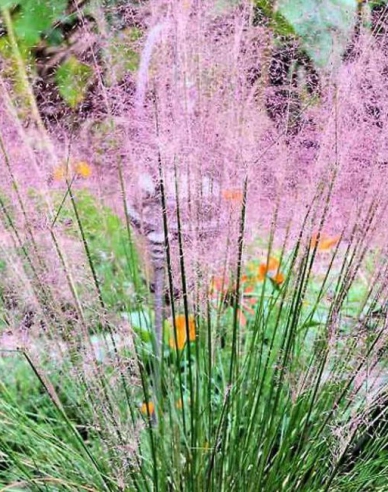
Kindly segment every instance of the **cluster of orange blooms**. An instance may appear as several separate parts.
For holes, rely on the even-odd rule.
[[[152,417],[155,411],[155,404],[151,401],[147,401],[149,402],[143,402],[140,407],[140,411],[144,416],[148,417],[148,416]],[[180,398],[175,402],[175,407],[180,411],[183,407],[183,403],[181,398]]]
[[[259,264],[258,267],[250,268],[250,276],[242,275],[241,279],[241,283],[243,287],[243,293],[238,312],[238,318],[241,326],[245,326],[247,322],[245,313],[254,314],[253,306],[257,301],[254,295],[255,282],[263,282],[267,277],[278,287],[285,282],[285,275],[280,271],[280,263],[278,259],[274,257],[269,257],[267,261]],[[169,321],[169,346],[174,349],[182,350],[185,346],[187,341],[192,342],[196,340],[196,328],[194,316],[190,315],[179,314],[175,318],[176,338],[175,336],[173,326],[171,321]],[[333,237],[323,234],[313,234],[309,247],[316,249],[321,252],[329,251],[338,244],[339,237]],[[229,279],[224,277],[214,277],[211,282],[210,291],[211,294],[221,294],[226,296],[231,290]],[[141,413],[146,416],[153,416],[155,409],[154,403],[150,401],[147,403],[143,403],[140,408]],[[235,195],[231,194],[224,197],[232,200],[241,198],[241,195]],[[176,406],[177,410],[182,408],[182,400],[178,400]],[[187,320],[189,325],[187,330],[186,323]]]
[[[260,263],[258,267],[249,267],[250,275],[242,275],[241,279],[241,283],[243,287],[243,293],[238,314],[238,318],[241,326],[245,326],[247,323],[245,313],[254,314],[253,306],[258,301],[254,295],[255,283],[262,282],[268,277],[275,286],[279,287],[285,282],[285,275],[280,270],[280,263],[278,259],[272,256],[265,262]],[[315,248],[319,252],[326,252],[330,250],[338,244],[339,240],[339,236],[330,236],[322,233],[313,235],[310,242],[310,247]],[[211,294],[220,294],[226,296],[232,290],[230,280],[224,277],[214,277],[211,282],[210,291]],[[234,199],[230,193],[224,198]]]
[[[269,277],[275,284],[280,285],[284,282],[285,278],[283,273],[279,271],[280,264],[279,260],[274,257],[270,257],[268,261],[262,263],[257,267],[250,267],[251,274],[250,276],[242,275],[241,279],[241,283],[247,286],[249,292],[253,291],[253,286],[255,282],[260,282],[264,281],[266,277]],[[230,288],[230,283],[228,278],[218,277],[213,277],[210,290],[211,293],[218,292],[226,293]]]
[[[258,267],[250,267],[250,275],[242,275],[241,279],[241,283],[243,287],[243,294],[241,298],[240,305],[238,312],[238,318],[241,326],[245,326],[247,324],[245,313],[254,314],[254,310],[253,307],[257,301],[256,296],[254,296],[255,284],[258,282],[263,282],[266,278],[270,278],[273,283],[277,286],[279,286],[284,282],[285,278],[284,274],[280,270],[280,263],[278,259],[274,257],[270,257],[267,262],[260,263]],[[222,295],[227,296],[232,289],[230,280],[228,278],[218,277],[214,277],[211,282],[210,291],[211,294]]]
[[[247,324],[245,313],[254,314],[253,306],[257,301],[256,297],[253,295],[256,282],[263,282],[268,277],[276,286],[280,286],[285,280],[285,276],[280,270],[280,263],[278,259],[274,257],[270,257],[267,262],[260,263],[253,275],[248,276],[244,274],[241,278],[241,282],[243,286],[243,294],[238,312],[238,317],[241,327]],[[172,321],[168,320],[169,330],[169,346],[174,349],[181,350],[185,347],[187,341],[192,342],[196,340],[196,327],[194,315],[188,315],[186,320],[186,314],[180,314],[175,317],[175,323],[176,335],[175,335]],[[213,277],[211,284],[210,293],[220,293],[226,296],[231,289],[229,280],[222,277]],[[338,243],[338,238],[331,238],[322,234],[317,245],[317,237],[313,238],[310,246],[315,247],[320,251],[325,251],[330,249]],[[186,323],[188,320],[188,330]]]
[[[71,180],[75,177],[78,177],[86,179],[90,177],[92,173],[92,168],[87,162],[81,161],[74,163],[70,162],[65,164],[62,164],[54,168],[52,175],[52,179],[55,181]]]

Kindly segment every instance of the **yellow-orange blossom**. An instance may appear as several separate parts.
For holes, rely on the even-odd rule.
[[[185,345],[187,340],[186,317],[184,314],[180,314],[175,317],[176,335],[176,341],[175,338],[174,331],[171,321],[171,334],[169,340],[169,346],[175,349],[176,347],[179,351],[183,349]],[[188,315],[188,322],[189,324],[188,329],[189,337],[189,341],[195,341],[196,337],[196,333],[195,320],[193,315]]]

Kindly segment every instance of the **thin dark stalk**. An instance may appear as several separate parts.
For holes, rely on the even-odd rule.
[[[188,360],[189,378],[189,388],[191,404],[190,415],[190,425],[191,447],[194,451],[195,448],[194,416],[195,395],[194,392],[191,354],[190,331],[189,316],[188,293],[186,281],[186,272],[182,233],[181,232],[182,228],[180,210],[179,193],[178,180],[175,178],[175,188],[177,207],[178,246],[179,250],[180,267],[182,286],[182,295],[184,308],[186,335],[186,347]]]
[[[76,429],[73,425],[68,418],[66,413],[58,398],[53,391],[49,386],[47,380],[44,379],[30,357],[26,352],[21,352],[27,361],[32,370],[39,380],[46,393],[55,407],[66,423],[66,424],[73,434],[81,448],[90,460],[103,481],[105,489],[113,492],[114,490],[109,482],[107,478],[100,468],[98,463],[88,449],[83,440]]]

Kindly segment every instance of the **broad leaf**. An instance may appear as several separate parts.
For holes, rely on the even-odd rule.
[[[82,63],[75,57],[72,56],[57,69],[55,77],[60,94],[69,106],[73,108],[83,101],[88,87],[91,82],[93,74],[92,68],[87,65]]]
[[[24,0],[22,3],[22,8],[15,18],[14,25],[15,31],[18,37],[25,40],[26,43],[33,45],[38,42],[42,33],[49,29],[56,19],[63,15],[67,6],[67,0]]]
[[[337,65],[348,44],[355,25],[357,8],[357,0],[279,0],[278,6],[281,14],[291,25],[295,31],[301,38],[304,48],[318,68],[329,69]]]

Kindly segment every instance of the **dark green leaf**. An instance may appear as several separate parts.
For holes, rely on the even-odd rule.
[[[67,6],[67,0],[24,0],[21,10],[15,18],[14,27],[15,31],[18,37],[25,40],[28,44],[33,45],[38,42],[42,33],[48,30],[58,17],[63,14]]]
[[[72,56],[57,69],[55,77],[60,94],[69,106],[73,108],[83,101],[88,87],[91,82],[93,74],[92,68],[87,65],[82,63],[75,57]]]

